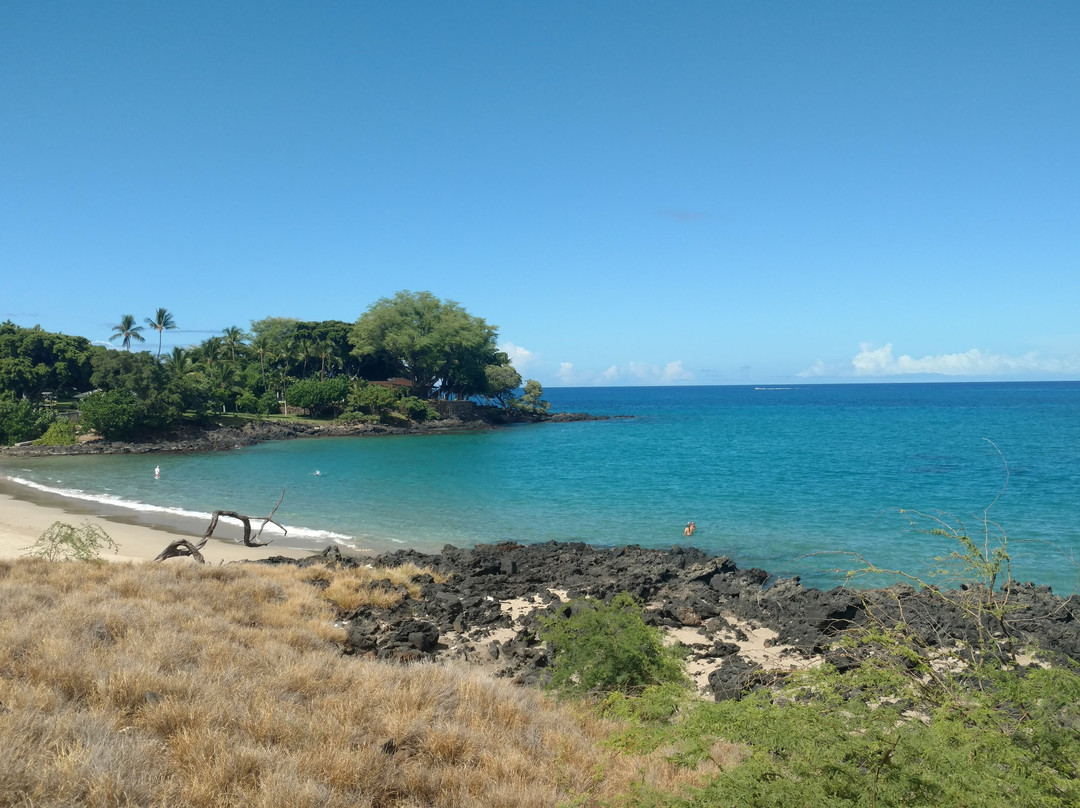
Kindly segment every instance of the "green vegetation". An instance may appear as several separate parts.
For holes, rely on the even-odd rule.
[[[439,417],[429,399],[470,399],[509,410],[542,411],[546,408],[538,382],[527,382],[525,400],[516,398],[523,381],[504,353],[496,350],[497,330],[453,301],[442,301],[427,292],[402,292],[377,302],[354,323],[333,320],[308,322],[274,316],[251,322],[250,333],[233,324],[196,345],[162,354],[163,331],[177,329],[176,317],[162,306],[140,326],[133,314],[124,314],[113,328],[109,341],[121,343],[122,351],[91,345],[87,339],[16,326],[10,322],[0,323],[0,445],[40,439],[55,419],[54,403],[62,400],[79,409],[78,431],[95,430],[108,439],[129,441],[158,437],[188,422],[201,422],[228,413],[325,418],[370,419],[397,422],[430,420]],[[144,342],[143,328],[158,331],[158,351],[132,351],[132,343]],[[46,441],[56,446],[67,440],[62,427]]]
[[[663,747],[671,748],[673,759],[690,766],[708,758],[717,741],[742,746],[745,758],[690,795],[657,795],[642,804],[678,806],[774,806],[797,805],[850,806],[1074,806],[1080,798],[1078,778],[1080,675],[1074,670],[1033,670],[1025,674],[998,672],[995,691],[966,690],[963,700],[914,701],[909,688],[900,688],[888,670],[845,675],[827,667],[815,673],[798,676],[778,692],[760,691],[739,701],[692,705],[679,720],[628,731],[620,745],[640,752]]]
[[[886,654],[875,663],[844,674],[829,666],[792,676],[780,688],[759,690],[740,699],[707,704],[655,688],[635,697],[615,693],[592,705],[601,714],[627,722],[611,742],[613,748],[638,754],[663,752],[672,764],[692,772],[711,762],[722,770],[701,787],[675,793],[643,787],[629,804],[645,806],[786,806],[793,805],[858,806],[1064,806],[1080,804],[1080,671],[1076,668],[987,669],[979,672],[983,687],[971,687],[969,668],[946,674],[929,665],[907,669],[905,660]],[[891,646],[889,632],[864,641],[882,644],[873,651]]]
[[[529,380],[525,385],[524,392],[517,403],[522,409],[546,412],[550,406],[549,402],[543,399],[543,390],[541,384],[534,380]]]
[[[16,400],[9,394],[0,393],[0,445],[12,444],[35,439],[44,433],[55,417],[51,411],[35,406],[28,400]]]
[[[588,599],[573,602],[566,608],[570,615],[542,619],[541,637],[553,651],[554,659],[551,669],[551,686],[563,694],[572,695],[615,691],[626,694],[639,693],[649,687],[686,686],[688,682],[682,668],[682,653],[679,647],[665,647],[660,630],[645,623],[640,605],[627,592],[621,592],[607,604]]]
[[[145,318],[145,325],[159,332],[159,342],[157,356],[160,359],[161,351],[161,344],[164,330],[176,329],[178,327],[172,314],[166,308],[158,308],[153,318]]]
[[[113,335],[109,338],[111,342],[120,339],[122,345],[125,350],[130,351],[131,341],[144,342],[145,340],[141,333],[143,327],[136,325],[134,316],[130,314],[123,315],[119,324],[113,326]]]
[[[286,401],[290,406],[304,408],[316,415],[339,413],[343,411],[350,389],[349,379],[341,377],[328,379],[310,379],[297,382],[290,387],[286,395]]]
[[[380,358],[390,363],[399,374],[410,381],[414,395],[420,398],[465,398],[475,395],[497,396],[506,391],[489,389],[489,381],[508,383],[512,378],[489,377],[487,368],[509,366],[508,356],[496,350],[497,330],[482,319],[470,315],[457,302],[440,300],[427,292],[414,293],[402,290],[393,298],[381,298],[361,316],[350,333],[353,355],[361,359]]]
[[[101,527],[85,521],[79,528],[64,522],[57,521],[52,524],[31,547],[24,548],[24,555],[39,557],[51,562],[60,561],[99,561],[103,551],[110,550],[115,553],[119,550],[118,545]]]
[[[552,684],[563,692],[586,697],[588,706],[600,715],[624,722],[611,747],[634,754],[663,753],[672,765],[691,773],[711,764],[719,769],[702,784],[675,792],[645,784],[633,790],[625,805],[697,808],[717,806],[934,806],[938,808],[1080,805],[1080,662],[1058,659],[1056,668],[1023,660],[1020,651],[1037,658],[1039,649],[1015,648],[1015,608],[1006,534],[983,513],[982,538],[974,539],[959,524],[931,515],[929,533],[947,538],[951,549],[937,561],[953,576],[954,589],[944,589],[913,576],[864,566],[858,573],[880,572],[908,580],[968,625],[970,641],[949,647],[913,628],[905,619],[904,588],[894,591],[895,608],[866,602],[867,625],[847,632],[836,642],[836,653],[850,662],[841,669],[828,664],[777,677],[739,698],[708,704],[671,685],[666,662],[654,668],[667,673],[623,679],[624,671],[638,671],[658,648],[628,596],[622,595],[607,607],[590,604],[573,609],[571,616],[547,619],[542,635],[555,649]]]
[[[66,419],[62,419],[53,422],[49,425],[42,436],[34,442],[39,445],[54,446],[74,445],[77,441],[76,430],[73,422]]]
[[[88,339],[43,331],[40,327],[22,328],[8,321],[0,323],[0,393],[39,404],[50,393],[57,398],[65,398],[78,392],[88,390],[91,371],[90,357],[94,350]]]

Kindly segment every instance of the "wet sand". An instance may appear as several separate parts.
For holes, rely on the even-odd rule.
[[[119,553],[105,552],[101,558],[110,561],[130,561],[153,560],[174,538],[183,537],[197,543],[208,525],[194,519],[171,518],[162,514],[153,514],[151,522],[149,515],[120,513],[105,506],[48,495],[0,480],[0,558],[19,558],[56,520],[78,526],[86,522],[98,525],[119,545]],[[312,554],[312,550],[288,548],[288,537],[263,535],[274,540],[266,547],[246,547],[238,539],[242,534],[240,526],[222,524],[201,552],[208,563],[215,564],[226,562],[261,559],[273,556],[303,557]],[[192,563],[183,559],[174,559],[167,563]],[[222,538],[218,538],[218,532],[223,530]]]

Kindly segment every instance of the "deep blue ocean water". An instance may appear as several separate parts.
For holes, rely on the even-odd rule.
[[[899,509],[952,513],[976,538],[983,536],[984,514],[1009,537],[1014,577],[1052,585],[1062,595],[1076,586],[1080,545],[1080,382],[1061,383],[970,383],[694,387],[548,388],[553,410],[631,417],[575,423],[521,425],[492,430],[444,435],[286,441],[223,452],[187,455],[71,457],[2,461],[0,473],[18,483],[141,514],[145,520],[192,518],[191,532],[201,535],[207,514],[217,508],[264,515],[286,491],[276,518],[291,528],[281,545],[321,548],[329,542],[378,551],[406,546],[427,550],[508,540],[531,542],[578,540],[605,546],[628,544],[667,548],[684,542],[683,528],[692,518],[698,529],[692,544],[777,575],[800,575],[807,585],[831,586],[844,580],[839,571],[861,563],[844,553],[858,552],[879,566],[922,572],[949,548],[943,539],[914,531]]]

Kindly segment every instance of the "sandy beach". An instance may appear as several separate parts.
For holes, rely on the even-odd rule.
[[[0,558],[19,558],[56,520],[78,525],[88,522],[98,525],[119,545],[119,553],[103,553],[103,559],[112,562],[153,560],[174,538],[182,537],[197,542],[206,526],[190,532],[180,528],[141,523],[116,515],[102,516],[82,503],[32,494],[14,497],[8,485],[0,489]],[[265,547],[248,547],[229,538],[219,539],[213,538],[201,551],[208,564],[215,564],[267,558],[273,556],[303,557],[312,553],[308,550],[285,547],[286,539],[278,539]],[[184,559],[173,559],[166,563],[195,563]]]

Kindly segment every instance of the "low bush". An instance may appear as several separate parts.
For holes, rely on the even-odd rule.
[[[25,555],[40,557],[49,561],[93,561],[100,560],[101,553],[107,549],[117,553],[120,547],[101,527],[86,521],[79,527],[59,521],[52,524],[38,539],[32,546],[23,549]]]
[[[35,444],[49,446],[72,445],[77,442],[76,431],[74,423],[66,419],[61,419],[50,424],[43,435],[35,441]]]
[[[421,422],[438,419],[439,415],[437,411],[425,400],[412,396],[403,397],[398,405],[401,412],[410,419],[417,422]]]
[[[678,646],[665,646],[660,630],[645,624],[641,607],[627,592],[621,592],[608,604],[589,599],[575,601],[569,605],[569,615],[542,619],[541,639],[553,650],[550,686],[564,694],[577,695],[594,692],[641,693],[646,687],[688,683],[682,665],[683,649]]]

